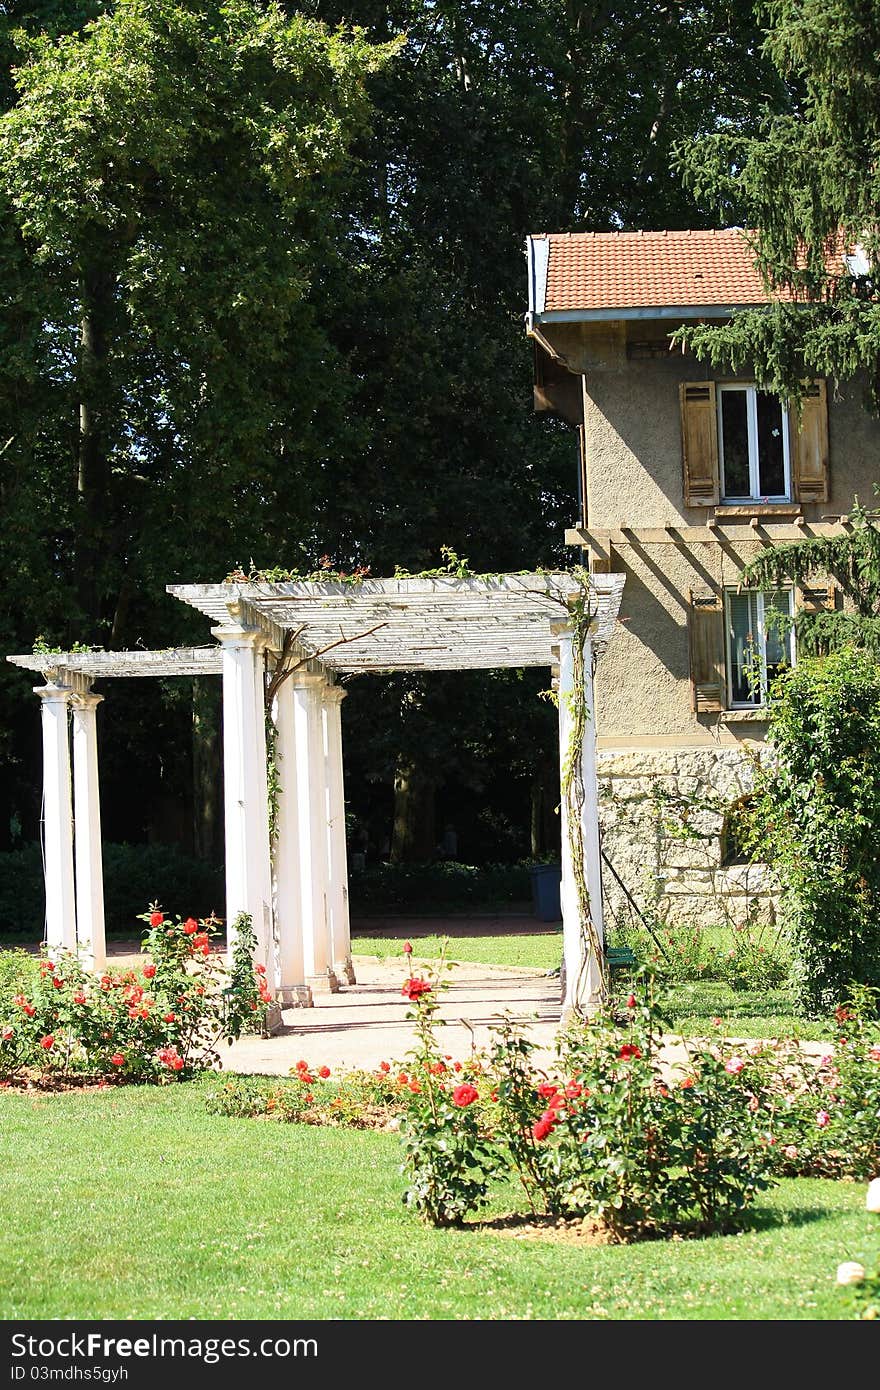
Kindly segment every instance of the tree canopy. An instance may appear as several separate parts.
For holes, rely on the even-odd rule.
[[[714,225],[714,208],[682,185],[671,165],[672,147],[719,129],[753,132],[758,110],[783,107],[787,95],[748,8],[725,0],[392,0],[305,0],[291,6],[248,0],[10,0],[0,32],[5,71],[0,122],[0,421],[4,648],[25,651],[38,633],[63,644],[75,638],[122,646],[204,640],[204,626],[163,596],[166,582],[220,578],[237,564],[313,568],[325,552],[339,568],[425,569],[448,543],[483,571],[569,563],[563,531],[576,513],[575,443],[561,422],[532,417],[530,349],[521,327],[526,295],[522,239],[531,231]],[[462,684],[391,679],[379,702],[390,723],[386,738],[357,697],[345,705],[354,761],[349,793],[365,814],[404,772],[426,785],[499,786],[503,763],[510,801],[541,781],[554,759],[554,711],[521,698],[536,682],[502,674]],[[126,835],[166,834],[173,805],[191,796],[189,738],[212,722],[184,690],[119,684],[104,711],[118,731],[104,755],[106,797]],[[3,671],[0,686],[8,813],[31,799],[37,720],[21,703],[22,676]],[[140,769],[141,806],[127,796],[133,759]],[[467,755],[450,758],[448,728]],[[487,735],[487,710],[503,732]]]
[[[769,306],[737,312],[724,326],[700,325],[678,335],[701,358],[736,371],[754,369],[759,384],[789,399],[798,399],[804,380],[819,375],[845,380],[865,372],[871,405],[880,407],[880,306],[877,277],[880,259],[880,5],[873,0],[763,0],[757,11],[768,27],[763,49],[788,87],[789,108],[765,113],[757,130],[719,129],[688,146],[680,145],[677,159],[693,196],[714,206],[720,216],[752,230],[757,263],[774,298]]]

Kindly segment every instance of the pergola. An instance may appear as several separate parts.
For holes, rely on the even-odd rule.
[[[215,645],[155,651],[53,653],[8,657],[12,663],[40,673],[44,771],[44,845],[47,946],[80,952],[93,967],[104,965],[105,951],[97,742],[95,681],[115,677],[221,676],[223,697],[226,911],[232,949],[232,925],[241,911],[252,916],[259,956],[281,1004],[310,1006],[314,993],[354,982],[350,946],[340,706],[346,678],[370,672],[552,667],[558,692],[561,767],[568,754],[574,701],[582,698],[590,720],[580,756],[582,865],[598,941],[602,932],[592,675],[593,662],[610,640],[623,589],[623,575],[591,575],[589,582],[590,627],[584,650],[583,691],[576,692],[571,605],[583,598],[582,581],[567,572],[482,576],[170,585],[167,592],[208,616]],[[584,934],[563,798],[562,813],[562,909],[568,1009],[589,1010],[599,985],[598,962],[584,960]],[[273,724],[278,796],[275,835],[270,837],[266,714]]]

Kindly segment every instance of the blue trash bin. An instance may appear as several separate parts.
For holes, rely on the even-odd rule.
[[[530,867],[530,875],[534,916],[545,922],[559,921],[561,917],[561,902],[560,898],[561,864],[541,864]]]

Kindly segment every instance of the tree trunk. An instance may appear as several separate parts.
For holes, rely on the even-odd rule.
[[[219,863],[221,858],[220,845],[222,814],[219,681],[210,677],[194,677],[193,682],[192,705],[193,805],[193,847],[196,857],[211,863]]]
[[[76,569],[76,590],[83,615],[95,636],[101,616],[103,558],[108,537],[108,514],[110,474],[102,412],[107,390],[106,374],[108,341],[108,324],[112,300],[112,278],[102,262],[86,269],[81,283],[82,303],[79,374],[78,521],[75,551]]]
[[[409,761],[398,765],[394,780],[394,813],[390,857],[392,863],[424,862],[434,858],[436,851],[435,820],[435,783]]]
[[[530,850],[532,857],[538,858],[548,854],[558,853],[560,848],[560,823],[558,808],[560,797],[559,786],[554,774],[543,768],[533,779],[530,789]]]

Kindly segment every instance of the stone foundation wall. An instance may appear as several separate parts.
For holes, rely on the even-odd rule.
[[[722,865],[725,809],[752,790],[753,777],[750,756],[739,747],[602,750],[598,751],[599,809],[603,850],[639,907],[671,926],[740,924],[752,913],[764,920],[775,916],[776,886],[772,873],[764,865],[746,864]],[[615,925],[632,925],[637,920],[607,865],[603,863],[606,931],[613,933]]]

